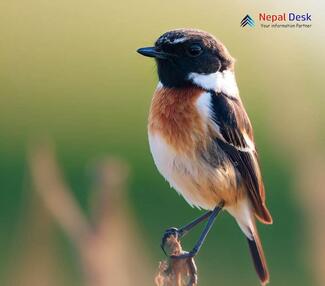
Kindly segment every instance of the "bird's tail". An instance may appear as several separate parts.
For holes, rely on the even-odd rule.
[[[266,260],[262,246],[256,227],[254,225],[254,229],[251,230],[251,237],[247,237],[249,248],[254,265],[256,271],[263,286],[267,284],[269,281],[269,274],[267,265]]]
[[[229,208],[229,206],[227,209],[235,218],[241,229],[245,235],[247,239],[253,263],[262,285],[266,285],[269,281],[269,274],[267,265],[264,253],[255,222],[255,218],[253,208],[248,200],[243,200],[237,203],[237,205]]]

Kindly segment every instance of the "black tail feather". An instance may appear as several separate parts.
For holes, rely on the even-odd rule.
[[[248,243],[251,255],[253,260],[254,266],[259,277],[262,285],[266,285],[269,281],[269,274],[264,254],[260,240],[257,233],[253,233],[253,240],[247,238]]]

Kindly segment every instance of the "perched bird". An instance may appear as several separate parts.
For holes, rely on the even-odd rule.
[[[209,220],[193,250],[179,257],[182,258],[196,255],[220,210],[225,209],[234,217],[247,239],[254,265],[263,286],[270,280],[265,258],[255,223],[255,218],[265,224],[272,224],[272,218],[265,204],[265,193],[250,121],[240,98],[234,74],[234,60],[224,45],[209,33],[194,29],[178,29],[167,32],[158,38],[154,46],[138,49],[139,54],[155,58],[158,70],[159,82],[153,97],[149,115],[148,129],[150,149],[158,170],[176,191],[181,194],[190,205],[209,211],[183,228],[171,228],[165,231],[163,243],[167,236],[176,233],[180,238],[198,223]]]

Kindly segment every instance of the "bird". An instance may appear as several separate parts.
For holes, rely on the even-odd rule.
[[[224,210],[234,217],[247,240],[252,259],[261,284],[266,285],[269,281],[269,271],[256,224],[256,219],[264,224],[272,224],[272,217],[266,205],[265,191],[251,123],[240,97],[235,77],[235,60],[222,42],[209,33],[201,30],[183,28],[169,31],[161,35],[155,42],[154,46],[141,48],[136,51],[143,56],[154,58],[156,63],[159,81],[152,98],[148,122],[148,134],[150,150],[155,164],[159,172],[169,183],[190,205],[208,211],[200,217],[181,228],[170,228],[165,231],[162,242],[163,248],[167,237],[174,234],[180,238],[187,234],[193,227],[207,220],[207,222],[197,242],[191,251],[181,254],[178,258],[194,257],[199,251],[219,212]]]

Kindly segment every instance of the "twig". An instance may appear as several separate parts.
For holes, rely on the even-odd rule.
[[[197,268],[195,262],[193,258],[186,258],[182,259],[174,258],[169,258],[168,261],[159,262],[158,273],[155,279],[156,286],[193,286],[197,285]],[[166,247],[168,250],[168,254],[177,256],[184,253],[179,239],[175,236],[171,235],[166,241]]]

